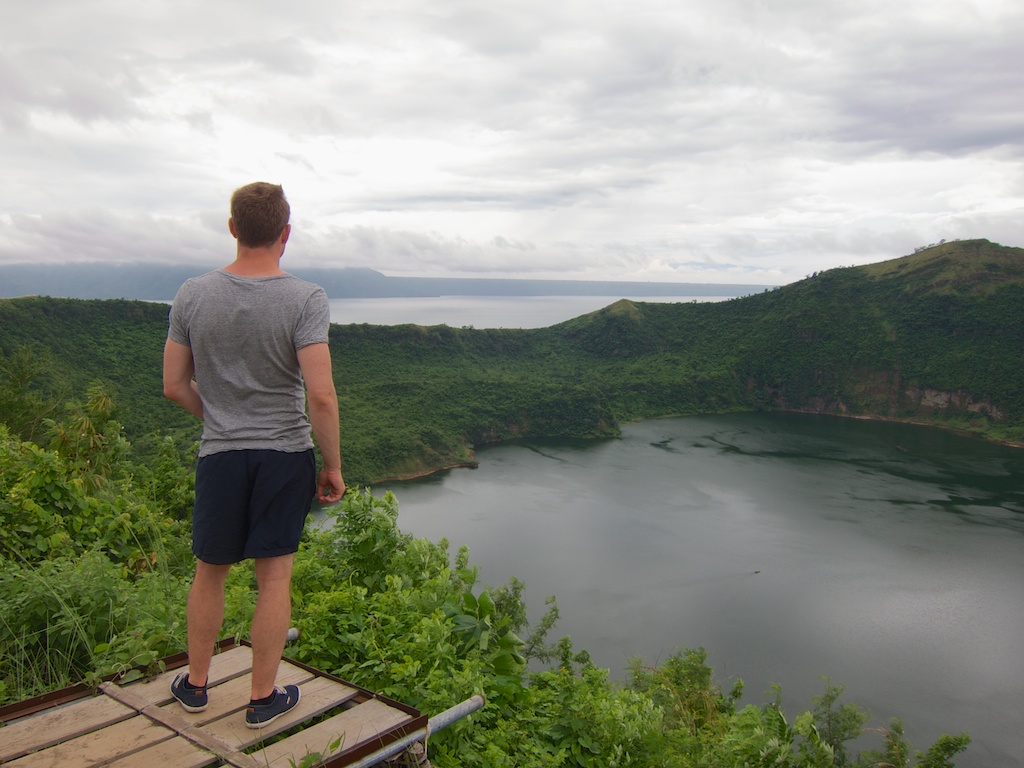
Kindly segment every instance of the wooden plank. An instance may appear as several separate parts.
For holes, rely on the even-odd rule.
[[[223,653],[215,654],[212,659],[209,675],[209,686],[213,687],[246,673],[251,669],[252,657],[251,647],[239,646]],[[174,678],[185,669],[180,668],[165,672],[142,682],[134,682],[127,685],[137,694],[154,704],[162,705],[172,701],[169,687]]]
[[[245,674],[213,688],[209,691],[210,703],[206,710],[199,713],[186,713],[175,700],[164,706],[177,708],[193,725],[201,725],[244,710],[250,700],[251,692],[251,674]],[[296,684],[301,685],[313,679],[313,675],[305,670],[282,661],[278,670],[277,685]]]
[[[129,719],[37,752],[32,753],[6,764],[10,768],[81,768],[104,764],[110,760],[130,754],[173,737],[174,733],[142,716],[138,715]]]
[[[134,710],[105,696],[94,696],[57,708],[41,712],[18,720],[0,729],[0,763],[13,760],[32,751],[37,751],[129,718],[135,715]]]
[[[210,706],[201,713],[187,713],[174,699],[162,706],[151,704],[144,698],[133,693],[137,686],[120,687],[105,683],[101,687],[104,692],[137,709],[145,716],[167,727],[212,755],[242,768],[264,768],[251,757],[237,751],[233,745],[202,729],[204,724],[235,713],[240,721],[251,692],[251,674],[247,673],[210,688]],[[279,668],[278,681],[282,684],[306,682],[314,676],[312,672],[288,663],[282,663]]]
[[[210,752],[203,750],[181,737],[167,740],[128,756],[117,759],[107,764],[108,768],[202,768],[219,762],[219,758]]]
[[[324,759],[353,750],[369,741],[379,741],[381,734],[386,734],[402,724],[414,720],[411,716],[376,699],[371,699],[360,704],[351,709],[266,747],[262,752],[256,755],[270,765],[288,765],[289,760],[297,763],[308,753],[321,753]],[[340,744],[332,750],[331,745],[340,740]]]
[[[186,713],[177,706],[165,709],[151,705],[146,708],[145,715],[154,719],[178,734],[181,739],[189,742],[233,766],[240,768],[266,768],[247,755],[237,751],[233,745],[216,736],[209,733],[200,726],[190,724],[184,716]]]
[[[243,750],[257,743],[342,704],[358,693],[352,688],[321,677],[317,677],[300,686],[300,701],[296,707],[263,729],[250,729],[245,726],[244,718],[226,717],[207,724],[203,729],[232,745],[237,750]]]
[[[94,692],[89,686],[81,683],[47,693],[22,701],[0,706],[0,722],[9,722],[44,710],[63,705],[75,700],[91,696]]]
[[[279,685],[298,684],[303,694],[298,706],[265,729],[246,729],[242,712],[250,695],[252,650],[243,644],[214,655],[210,675],[210,706],[203,713],[186,713],[170,695],[169,684],[182,669],[170,670],[149,680],[118,685],[112,682],[100,685],[104,695],[90,697],[15,720],[0,731],[0,764],[17,768],[82,768],[107,764],[121,768],[201,768],[225,763],[236,768],[266,768],[269,764],[284,765],[311,752],[326,752],[334,741],[339,745],[328,757],[350,762],[426,722],[414,710],[296,662],[282,660],[277,679]],[[242,751],[346,703],[349,709],[321,724],[294,735],[264,751],[246,754]],[[173,661],[181,665],[184,656]]]

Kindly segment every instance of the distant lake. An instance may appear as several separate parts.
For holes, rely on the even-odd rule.
[[[745,681],[745,702],[765,703],[771,683],[782,685],[784,706],[791,717],[822,692],[821,674],[847,686],[845,698],[872,711],[871,728],[900,715],[913,746],[924,750],[943,732],[969,731],[974,741],[956,765],[976,768],[1019,765],[1024,748],[1024,451],[926,427],[792,414],[735,414],[649,421],[626,426],[620,438],[596,441],[528,440],[481,448],[479,469],[450,471],[422,480],[374,487],[374,494],[393,489],[399,501],[401,530],[436,541],[446,536],[453,554],[466,543],[484,581],[497,586],[515,576],[526,583],[525,598],[534,622],[542,614],[546,595],[557,595],[562,617],[551,639],[566,635],[621,680],[630,656],[657,664],[678,648],[704,646],[725,690],[738,677]],[[874,735],[857,747],[880,748]]]
[[[606,296],[444,296],[438,297],[334,299],[330,301],[331,322],[337,324],[367,323],[373,325],[394,325],[410,323],[425,326],[446,324],[451,327],[500,328],[538,328],[547,327],[605,307],[624,297]],[[712,296],[673,296],[669,297],[638,297],[633,300],[647,302],[665,302],[718,301],[734,297]]]

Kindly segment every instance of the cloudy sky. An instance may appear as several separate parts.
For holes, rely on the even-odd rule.
[[[142,261],[221,265],[234,255],[226,225],[228,196],[235,187],[255,179],[282,182],[292,204],[294,233],[286,258],[292,265],[367,266],[392,275],[524,277],[783,284],[818,270],[894,258],[941,239],[980,237],[1024,247],[1024,4],[1018,0],[426,0],[6,0],[0,43],[0,262]]]

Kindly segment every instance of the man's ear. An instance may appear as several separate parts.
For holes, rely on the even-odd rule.
[[[228,227],[229,231],[234,238],[237,239],[237,232],[232,218],[229,218],[228,223]]]
[[[290,235],[291,228],[291,224],[286,224],[282,231],[280,241],[283,247],[287,242]]]

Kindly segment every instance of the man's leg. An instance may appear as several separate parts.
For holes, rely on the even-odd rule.
[[[255,559],[255,567],[258,589],[258,595],[251,630],[251,639],[253,654],[251,699],[257,700],[270,696],[273,692],[278,669],[291,619],[290,586],[294,553],[275,557]]]
[[[196,567],[195,577],[189,594],[187,612],[188,651],[189,659],[189,682],[194,685],[202,686],[206,684],[213,652],[222,626],[224,611],[224,592],[225,582],[231,565],[218,565],[206,563],[199,560]]]

